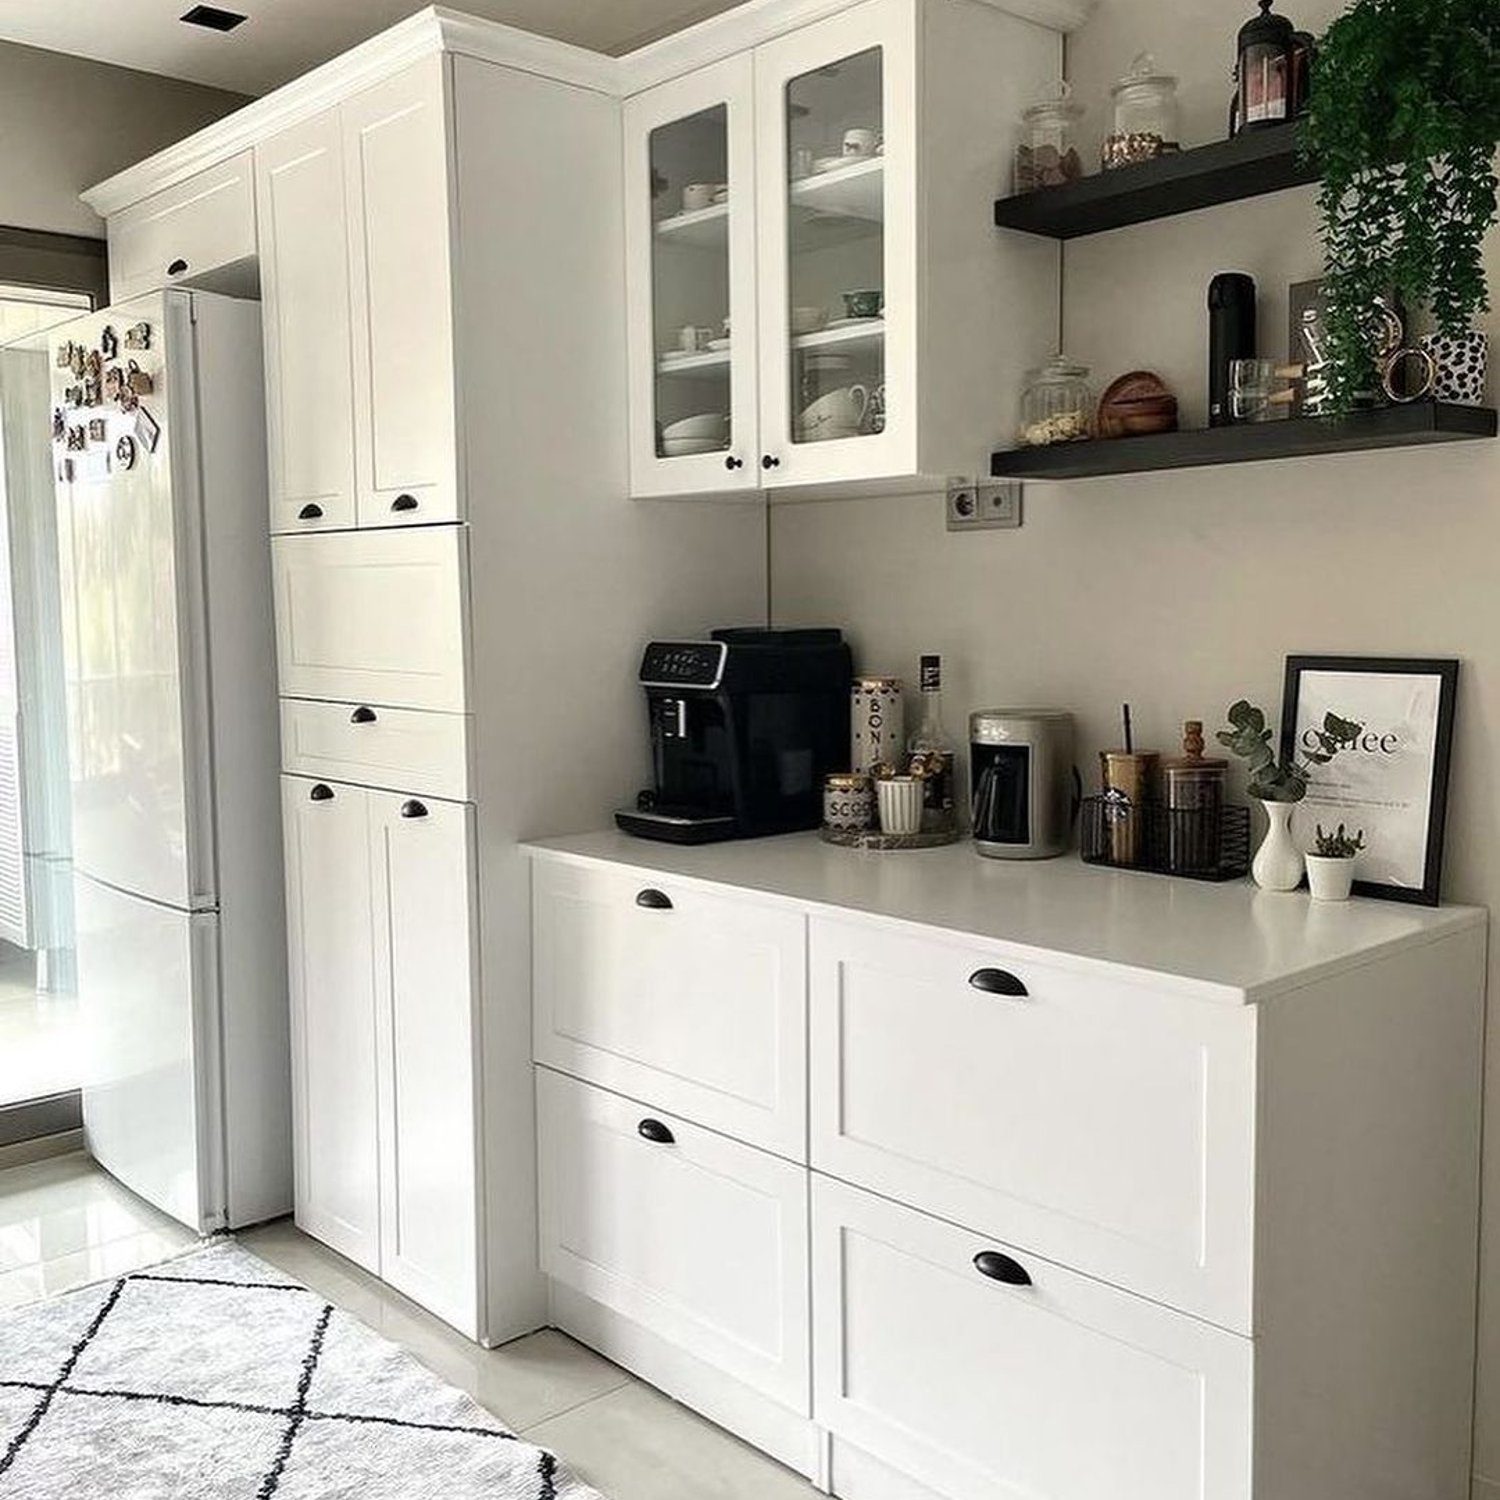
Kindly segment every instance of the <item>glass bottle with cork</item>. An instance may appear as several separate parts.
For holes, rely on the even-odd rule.
[[[909,770],[924,781],[924,798],[921,832],[948,834],[957,832],[957,812],[954,795],[955,787],[956,745],[943,726],[941,714],[941,657],[935,654],[920,656],[919,683],[923,718],[908,740]]]

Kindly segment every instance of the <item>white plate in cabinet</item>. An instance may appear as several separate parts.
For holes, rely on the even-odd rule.
[[[542,1268],[546,1273],[804,1416],[810,1409],[807,1213],[807,1172],[773,1156],[698,1128],[672,1115],[539,1067],[537,1071]]]
[[[108,224],[111,302],[119,302],[178,281],[197,281],[207,274],[255,256],[256,244],[252,151],[247,150],[112,215]]]
[[[534,1055],[538,1061],[619,1091],[651,1100],[691,1120],[799,1162],[806,1162],[805,920],[799,912],[739,895],[724,895],[631,871],[581,865],[542,857],[534,861]]]
[[[468,715],[285,698],[280,705],[283,770],[291,773],[458,801],[471,800],[470,719]]]
[[[895,934],[873,926],[814,917],[810,923],[811,1155],[814,1167],[957,1222],[970,1224],[1079,1270],[1246,1333],[1251,1326],[1255,1008],[1208,1004],[1013,956],[998,948]]]
[[[445,526],[277,536],[272,544],[279,683],[281,695],[460,713],[466,709],[467,540],[463,527]]]
[[[969,1500],[1247,1500],[1251,1492],[1252,1342],[1003,1244],[813,1174],[814,1419],[938,1494]]]

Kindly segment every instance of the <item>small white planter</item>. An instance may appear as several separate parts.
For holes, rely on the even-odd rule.
[[[1313,900],[1333,902],[1347,901],[1350,897],[1357,857],[1329,857],[1310,853],[1305,856],[1309,886]]]

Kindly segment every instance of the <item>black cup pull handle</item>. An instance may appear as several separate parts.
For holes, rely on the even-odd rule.
[[[309,502],[301,507],[298,513],[298,519],[309,520],[321,518],[324,513],[322,507],[314,503]]]
[[[637,1128],[640,1136],[649,1141],[659,1144],[675,1144],[675,1137],[671,1129],[664,1122],[647,1116],[640,1121]]]
[[[671,898],[665,893],[655,888],[647,888],[640,891],[636,897],[636,904],[643,908],[654,910],[670,910],[674,908]]]
[[[418,509],[418,500],[411,494],[401,494],[394,499],[391,505],[392,512],[409,512]]]
[[[311,801],[318,802],[332,800],[335,795],[333,789],[324,783],[317,783],[311,789],[309,795]]]
[[[400,809],[400,817],[408,819],[416,819],[428,817],[428,809],[421,801],[414,799],[404,801]]]
[[[354,709],[350,717],[351,723],[357,725],[368,724],[376,722],[377,716],[372,708],[362,705]]]
[[[970,975],[968,982],[971,987],[988,994],[1011,997],[1026,997],[1029,993],[1027,987],[1018,977],[1006,970],[995,968],[980,968]]]
[[[178,258],[171,261],[167,267],[167,274],[171,276],[178,276],[186,272],[188,268],[188,262],[184,259]]]
[[[1019,1262],[1010,1256],[998,1251],[986,1250],[975,1255],[973,1262],[975,1269],[988,1278],[1013,1286],[1029,1286],[1033,1284],[1031,1276]]]

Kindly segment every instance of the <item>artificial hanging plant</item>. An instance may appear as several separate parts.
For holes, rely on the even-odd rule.
[[[1377,384],[1368,318],[1376,296],[1395,291],[1410,308],[1426,302],[1441,333],[1462,336],[1489,304],[1482,256],[1483,238],[1497,217],[1497,181],[1493,158],[1500,135],[1500,0],[1356,0],[1318,42],[1302,145],[1323,175],[1319,201],[1325,256],[1326,327],[1331,364],[1328,406],[1339,415]]]

